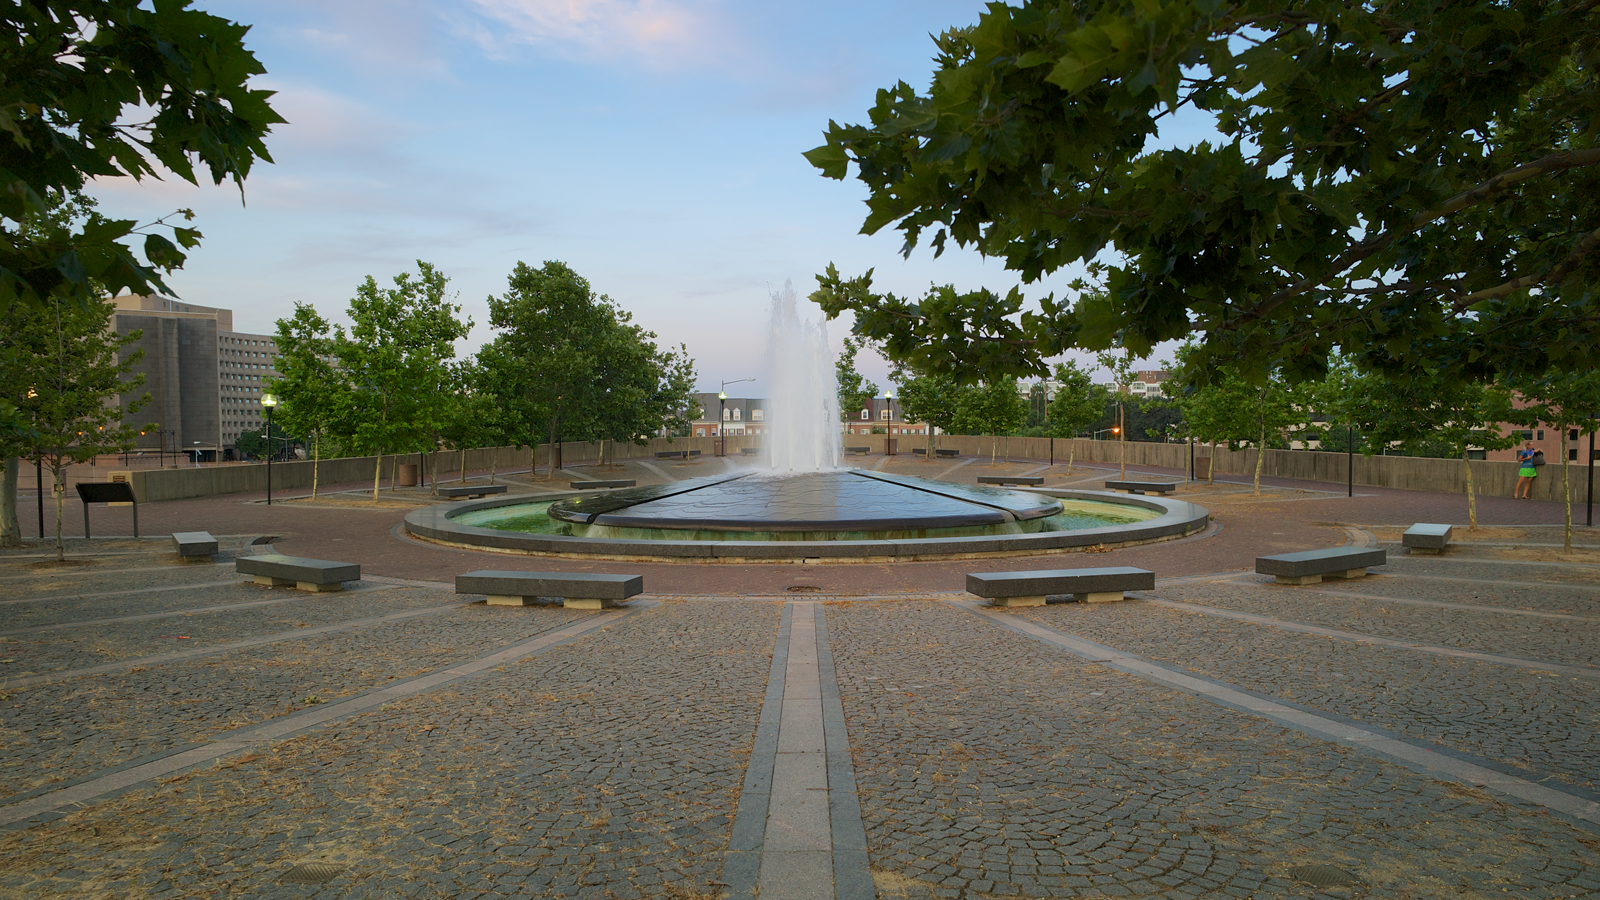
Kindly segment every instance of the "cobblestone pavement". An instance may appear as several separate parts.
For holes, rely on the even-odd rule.
[[[1050,607],[1024,614],[1042,624],[1295,703],[1483,757],[1529,772],[1536,781],[1548,776],[1590,789],[1600,787],[1600,682],[1280,630],[1143,604],[1120,604],[1113,608]]]
[[[1513,806],[1478,791],[1451,785],[1082,660],[988,625],[949,604],[910,602],[829,606],[828,619],[880,897],[1308,897],[1322,894],[1289,878],[1291,866],[1329,864],[1359,876],[1360,887],[1327,890],[1336,897],[1561,897],[1594,895],[1600,841],[1543,813]],[[1050,606],[1040,616],[1066,625],[1060,614],[1083,610]],[[1121,606],[1144,615],[1150,607]]]
[[[0,882],[2,896],[478,897],[482,896],[705,897],[720,867],[765,685],[780,606],[668,603],[573,644],[293,739],[268,752],[234,758],[0,839],[0,854],[12,862]],[[277,883],[291,865],[315,861],[336,864],[341,874],[319,890]],[[554,610],[515,610],[541,618]]]

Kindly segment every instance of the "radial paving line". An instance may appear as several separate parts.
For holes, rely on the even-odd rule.
[[[70,806],[79,807],[154,779],[163,778],[260,744],[282,741],[320,725],[439,688],[459,680],[540,653],[593,632],[655,605],[657,601],[636,601],[627,607],[601,612],[573,624],[522,640],[503,649],[435,672],[395,682],[341,701],[317,706],[258,725],[236,730],[208,743],[157,759],[0,807],[0,826],[11,825]]]
[[[421,616],[443,613],[464,606],[482,602],[478,600],[448,602],[437,606],[405,611],[384,616],[372,617],[285,632],[279,632],[215,646],[131,659],[106,664],[22,677],[0,681],[0,688],[13,688],[121,671],[141,666],[153,665],[284,641],[290,641]]]
[[[0,576],[0,582],[7,582],[48,578],[75,577],[93,575],[123,574],[136,572],[161,571],[173,571],[176,567],[172,565],[109,570],[96,567],[67,571],[45,572]],[[229,566],[235,564],[232,559],[218,562],[185,564],[184,568],[197,571],[212,567]],[[7,560],[13,560],[19,557],[6,557]]]
[[[1291,589],[1296,593],[1309,593],[1332,597],[1346,597],[1365,600],[1464,611],[1493,613],[1585,622],[1600,622],[1600,617],[1540,611],[1480,604],[1471,604],[1367,594],[1314,588],[1307,586],[1298,586]],[[1236,581],[1241,585],[1267,590],[1278,589],[1276,585],[1250,581]],[[1164,580],[1158,583],[1158,589],[1168,583]]]
[[[63,594],[55,596],[29,597],[5,600],[0,600],[0,606],[68,600],[93,599],[117,596],[182,590],[205,589],[210,587],[234,585],[240,583],[235,577],[182,584],[104,592]]]
[[[1205,615],[1238,620],[1260,625],[1352,642],[1410,650],[1450,657],[1460,658],[1575,677],[1600,680],[1600,669],[1521,658],[1381,637],[1369,634],[1306,624],[1255,614],[1197,604],[1153,598],[1130,593],[1130,597],[1149,604]]]
[[[961,607],[996,624],[1103,666],[1194,694],[1219,705],[1258,716],[1311,737],[1342,744],[1388,760],[1425,775],[1492,790],[1595,825],[1600,825],[1600,803],[1502,772],[1430,748],[1425,742],[1395,738],[1242,691],[1229,683],[1192,674],[988,608],[975,601],[951,601]]]
[[[1596,588],[1597,584],[1514,580],[1484,579],[1419,574],[1395,571],[1376,573],[1401,576],[1410,579],[1438,581],[1482,585],[1569,589],[1593,592]],[[1473,560],[1483,562],[1499,563],[1499,560]],[[1392,560],[1385,565],[1393,564]]]
[[[936,481],[945,480],[946,476],[950,475],[960,468],[978,461],[981,457],[975,456],[964,459],[933,476],[932,479]]]
[[[841,704],[827,641],[823,605],[812,600],[787,603],[778,636],[766,696],[723,870],[729,898],[772,900],[871,900],[875,895],[867,860],[865,832],[862,824]]]
[[[113,624],[176,617],[182,617],[202,613],[225,611],[311,600],[313,596],[288,596],[261,600],[194,608],[182,608],[164,611],[98,619],[70,621],[32,626],[16,629],[0,631],[0,637],[35,633],[72,627]],[[403,589],[403,585],[384,585],[380,586],[365,586],[344,591],[345,594],[366,593]]]

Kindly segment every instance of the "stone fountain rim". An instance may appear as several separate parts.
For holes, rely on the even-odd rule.
[[[512,505],[561,500],[587,493],[575,491],[535,495],[511,494],[477,501],[439,504],[414,510],[406,515],[403,526],[408,534],[431,542],[492,551],[556,557],[655,561],[798,562],[812,559],[881,561],[1016,555],[1070,551],[1099,546],[1109,548],[1184,537],[1204,529],[1210,520],[1208,509],[1189,502],[1152,496],[1066,489],[1034,488],[1025,490],[1057,498],[1100,501],[1158,511],[1159,516],[1139,522],[1081,530],[1024,534],[852,541],[679,541],[594,538],[503,531],[453,522],[461,514]]]

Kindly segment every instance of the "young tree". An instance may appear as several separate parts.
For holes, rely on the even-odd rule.
[[[1594,429],[1592,419],[1600,414],[1600,370],[1572,371],[1552,369],[1541,376],[1510,379],[1504,385],[1521,397],[1526,406],[1514,411],[1508,421],[1533,427],[1543,423],[1560,431],[1561,437],[1561,471],[1564,508],[1564,552],[1571,552],[1572,530],[1572,496],[1570,476],[1569,429],[1581,422]]]
[[[958,393],[955,429],[974,434],[986,434],[991,436],[991,465],[995,460],[999,435],[1008,435],[1025,421],[1028,405],[1018,392],[1016,378],[1002,378],[983,384],[963,389]]]
[[[1372,365],[1399,372],[1426,366],[1484,378],[1511,366],[1536,374],[1551,363],[1592,369],[1600,351],[1600,150],[1594,64],[1600,24],[1592,3],[1463,0],[1444,13],[1432,2],[1129,5],[1108,0],[990,3],[974,25],[938,35],[936,71],[925,94],[903,82],[879,92],[868,125],[828,125],[825,144],[805,154],[825,177],[843,179],[854,169],[868,191],[866,233],[897,227],[909,253],[928,236],[936,254],[950,241],[998,259],[1029,283],[1073,264],[1090,269],[1074,304],[1041,297],[1037,313],[974,296],[954,310],[936,288],[921,300],[872,292],[869,277],[841,280],[830,266],[817,297],[829,315],[852,311],[857,331],[884,343],[889,354],[924,352],[928,371],[989,377],[1040,373],[1042,361],[1070,348],[1148,350],[1159,342],[1201,332],[1200,368],[1235,367],[1254,381],[1272,370],[1295,382],[1317,378],[1334,346],[1360,351]],[[1195,144],[1155,149],[1163,120],[1180,109],[1216,126]]]
[[[1476,448],[1488,450],[1505,449],[1515,445],[1515,434],[1502,434],[1498,424],[1512,419],[1510,393],[1501,387],[1461,380],[1442,370],[1420,370],[1402,378],[1366,378],[1353,382],[1361,395],[1352,399],[1350,408],[1361,411],[1356,422],[1369,436],[1368,453],[1392,443],[1430,438],[1446,442],[1463,462],[1470,528],[1477,528],[1474,484],[1469,450]]]
[[[308,436],[311,447],[313,462],[312,499],[318,494],[322,441],[337,419],[352,408],[351,385],[332,365],[338,349],[329,323],[308,304],[297,303],[292,317],[277,320],[276,341],[279,351],[277,367],[282,376],[272,380],[267,388],[280,400],[276,416],[283,429]],[[244,438],[242,434],[235,446],[244,451]]]
[[[851,421],[877,397],[878,388],[876,384],[865,379],[856,368],[856,360],[861,349],[867,345],[867,341],[854,337],[846,337],[843,348],[836,361],[836,370],[841,421]]]
[[[896,367],[891,374],[891,379],[897,386],[897,397],[902,414],[908,421],[921,421],[928,424],[926,458],[932,460],[936,455],[938,433],[954,431],[960,390],[954,379],[943,376],[916,375],[903,367]]]
[[[339,375],[349,384],[347,413],[339,416],[350,445],[368,450],[376,456],[372,499],[377,500],[384,451],[404,452],[436,449],[454,387],[452,373],[455,341],[467,335],[472,322],[458,320],[461,307],[446,296],[447,278],[432,265],[418,260],[419,274],[401,273],[393,278],[394,288],[380,288],[370,275],[359,287],[348,308],[352,325],[347,335],[341,326],[334,329],[333,347]]]
[[[125,408],[116,402],[118,397],[136,391],[145,380],[134,371],[143,353],[136,351],[119,360],[122,347],[138,339],[139,334],[119,335],[110,327],[113,307],[103,299],[84,308],[61,295],[42,307],[14,303],[6,313],[0,336],[8,351],[31,362],[14,389],[23,395],[16,403],[33,435],[25,455],[43,462],[50,472],[56,495],[56,540],[58,561],[64,559],[62,524],[66,469],[73,464],[88,461],[100,455],[132,448],[138,428],[122,424],[123,415],[136,413],[150,398],[145,394],[128,402]]]
[[[1075,438],[1080,431],[1099,418],[1108,398],[1105,388],[1093,384],[1089,374],[1080,368],[1071,360],[1056,365],[1053,378],[1061,385],[1048,403],[1047,431],[1051,437]],[[1075,440],[1070,443],[1067,473],[1070,474],[1075,454]]]
[[[271,161],[262,139],[281,119],[267,103],[271,91],[248,89],[249,79],[266,71],[242,43],[248,27],[190,8],[188,0],[147,4],[121,0],[18,0],[0,11],[6,39],[0,43],[0,179],[8,188],[0,194],[0,312],[16,301],[43,311],[61,299],[86,309],[121,291],[170,293],[160,277],[182,266],[185,249],[197,246],[200,232],[183,226],[170,229],[178,244],[152,229],[163,222],[140,228],[135,221],[85,220],[59,232],[28,235],[24,221],[49,210],[52,196],[79,191],[89,178],[160,177],[160,167],[196,185],[195,163],[203,165],[216,185],[229,178],[241,186],[256,160]],[[129,246],[129,239],[144,231],[142,261]]]

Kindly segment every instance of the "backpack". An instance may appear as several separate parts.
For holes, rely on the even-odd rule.
[[[1535,467],[1540,467],[1546,465],[1546,461],[1542,450],[1536,450],[1533,456],[1531,464]]]

